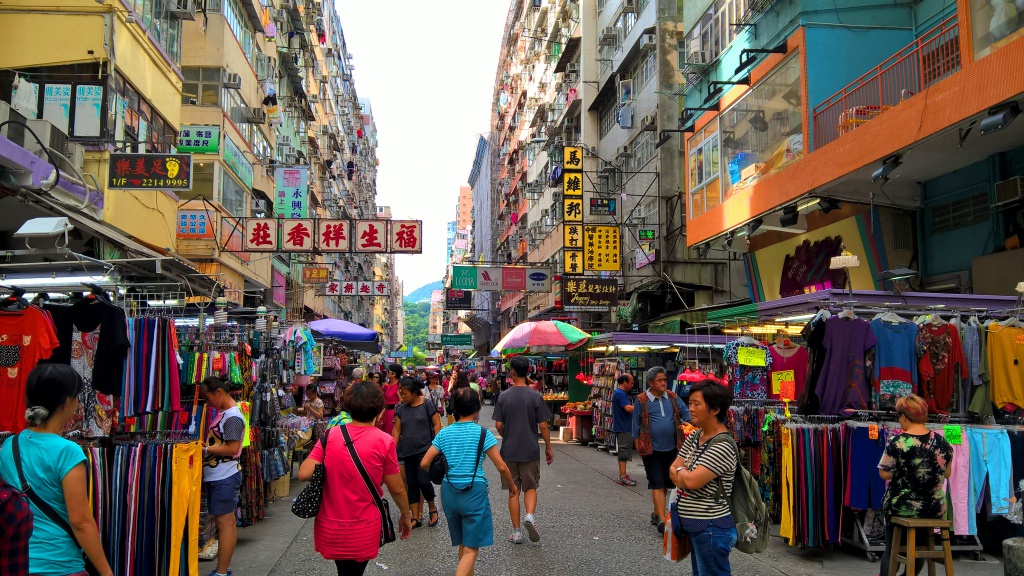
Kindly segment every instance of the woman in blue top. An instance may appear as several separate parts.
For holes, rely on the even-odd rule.
[[[36,367],[29,375],[26,382],[26,419],[29,427],[17,436],[22,470],[32,491],[71,527],[74,538],[33,503],[31,505],[34,521],[29,547],[29,571],[34,576],[86,576],[83,549],[101,576],[113,576],[105,555],[90,504],[86,481],[85,454],[80,446],[60,436],[66,423],[78,409],[78,395],[83,389],[83,378],[68,364],[44,364]],[[0,450],[0,478],[16,488],[24,486],[13,457],[14,437],[7,439]]]
[[[448,474],[441,485],[442,504],[453,546],[459,546],[459,564],[455,572],[456,576],[472,576],[479,548],[493,544],[493,528],[491,507],[488,495],[488,482],[483,469],[483,454],[489,457],[509,487],[509,498],[518,497],[518,491],[507,466],[500,455],[494,434],[475,423],[481,404],[479,395],[470,388],[458,388],[452,392],[451,404],[459,421],[441,430],[421,461],[421,467],[428,471],[432,461],[441,453],[445,454],[449,466]],[[484,433],[483,453],[478,455],[482,429]]]

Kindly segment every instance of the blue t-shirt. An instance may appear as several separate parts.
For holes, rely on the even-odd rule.
[[[460,488],[474,480],[480,480],[487,486],[487,481],[483,468],[483,461],[486,451],[497,445],[497,440],[490,431],[486,430],[484,443],[480,458],[474,462],[479,445],[481,426],[471,421],[459,421],[442,429],[440,433],[434,438],[433,445],[444,454],[447,459],[449,467],[448,478],[451,484]]]
[[[632,420],[633,415],[626,411],[625,407],[631,404],[628,394],[621,387],[614,390],[612,401],[613,411],[613,433],[620,433],[631,432]]]
[[[19,434],[19,446],[22,468],[33,491],[67,521],[68,515],[62,484],[63,477],[76,466],[86,460],[84,452],[80,446],[55,434],[39,433],[26,430]],[[59,576],[84,571],[85,567],[81,550],[71,536],[47,517],[41,510],[31,503],[34,523],[29,545],[29,570],[31,574],[42,576]],[[12,486],[20,487],[21,483],[13,457],[12,438],[8,438],[0,449],[0,478]]]
[[[670,398],[667,392],[658,398],[652,400],[648,392],[643,392],[648,396],[647,403],[650,419],[653,449],[660,452],[676,450],[675,437],[675,427],[673,411]],[[638,400],[633,413],[632,434],[634,438],[639,438],[641,417],[643,411],[639,399]],[[677,395],[676,402],[680,412],[680,416],[683,421],[690,421],[689,409]]]

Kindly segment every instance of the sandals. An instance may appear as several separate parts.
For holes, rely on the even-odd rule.
[[[435,527],[439,522],[439,514],[437,510],[429,511],[429,517],[432,519],[428,521],[428,527]]]
[[[413,529],[421,528],[422,524],[421,520],[417,519],[412,519],[411,522],[412,526],[410,527]]]
[[[659,524],[660,520],[657,515],[656,513],[652,513],[650,517],[650,521],[651,525],[657,526]]]

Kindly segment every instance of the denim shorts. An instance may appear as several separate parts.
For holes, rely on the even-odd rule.
[[[478,480],[466,491],[456,490],[446,479],[441,485],[442,505],[453,546],[463,546],[474,549],[493,545],[493,524],[487,484]]]
[[[688,532],[690,539],[692,572],[694,576],[731,576],[731,568],[729,556],[737,540],[736,528],[724,528],[711,525],[704,529],[694,532]]]
[[[210,515],[215,516],[220,516],[228,514],[234,514],[239,500],[241,481],[242,483],[242,474],[240,472],[228,478],[221,480],[205,482],[207,494],[207,502]]]

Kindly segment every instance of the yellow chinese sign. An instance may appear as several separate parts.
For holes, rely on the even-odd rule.
[[[566,222],[575,222],[582,223],[583,219],[583,200],[582,196],[577,198],[565,198],[563,202],[563,220]]]
[[[582,225],[576,224],[563,224],[563,232],[564,248],[569,249],[583,249],[583,242]]]
[[[581,147],[573,147],[567,146],[563,148],[563,170],[568,172],[575,171],[581,171],[583,166],[583,155]]]
[[[583,273],[583,264],[584,258],[582,250],[564,249],[564,259],[563,274],[568,275],[577,275]]]
[[[582,196],[583,192],[583,178],[581,173],[565,172],[563,180],[563,192],[565,197],[574,196]]]
[[[621,255],[620,234],[619,226],[611,225],[585,225],[584,230],[585,270],[590,271],[621,271],[620,253]]]

